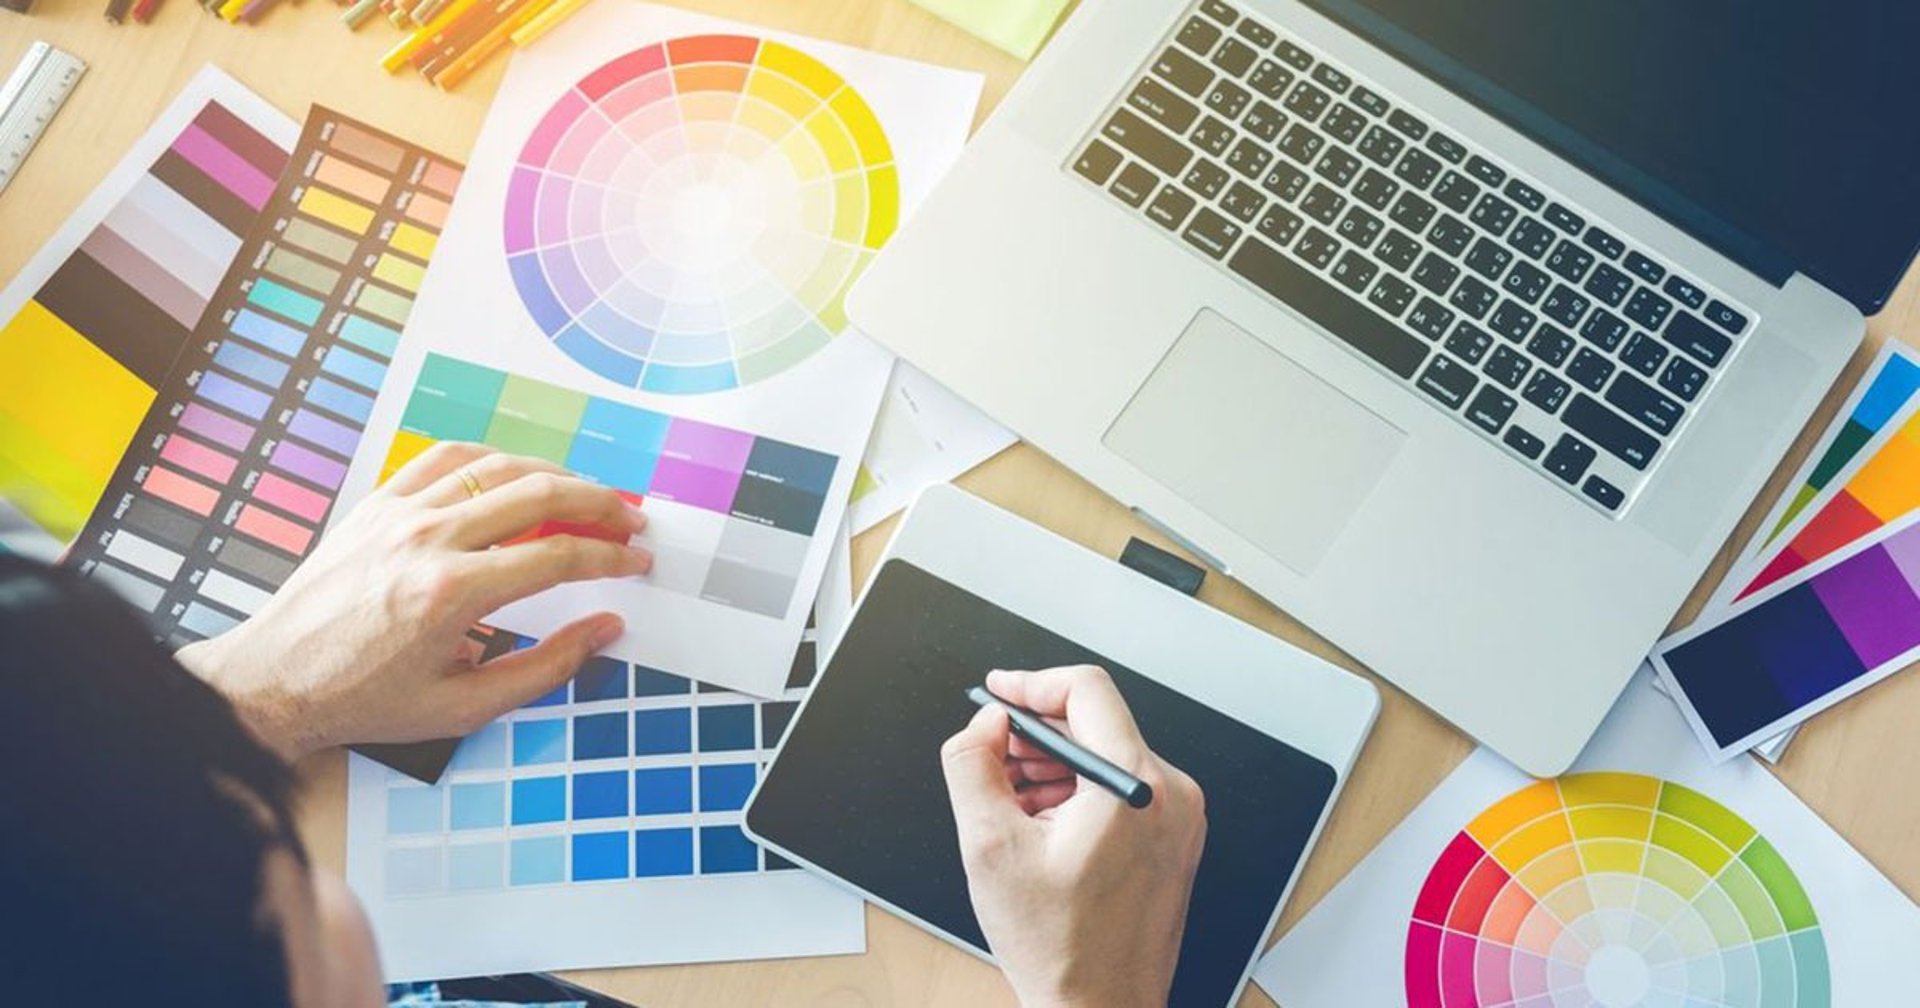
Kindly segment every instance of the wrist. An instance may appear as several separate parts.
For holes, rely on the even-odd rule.
[[[301,699],[275,682],[275,677],[248,676],[235,662],[236,646],[245,628],[245,623],[220,637],[189,644],[175,653],[176,660],[199,678],[208,683],[232,705],[238,718],[260,742],[291,764],[332,743],[310,728],[312,722]]]

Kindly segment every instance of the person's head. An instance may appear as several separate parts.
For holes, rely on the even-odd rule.
[[[337,877],[312,870],[292,819],[291,769],[249,734],[225,699],[175,662],[136,613],[92,580],[0,554],[0,890],[0,987],[11,1004],[228,1005],[345,1008],[381,1003],[377,966],[364,918]]]

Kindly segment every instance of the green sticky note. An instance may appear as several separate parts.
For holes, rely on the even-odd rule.
[[[1031,58],[1048,36],[1070,0],[912,0],[918,5],[991,44],[1024,60]]]

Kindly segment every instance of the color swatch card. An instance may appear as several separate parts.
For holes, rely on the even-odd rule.
[[[158,631],[179,643],[214,636],[255,612],[310,551],[327,519],[461,177],[459,165],[325,109],[314,107],[293,156],[190,341],[157,391],[157,397],[67,561],[107,581],[154,616]]]
[[[63,542],[76,534],[93,511],[242,243],[272,191],[299,130],[296,123],[213,66],[202,69],[111,172],[0,294],[0,493]]]
[[[1570,774],[1536,782],[1483,748],[1470,756],[1273,948],[1255,969],[1255,980],[1286,1008],[1405,1005],[1409,1008],[1816,1008],[1891,1005],[1911,1000],[1913,950],[1920,947],[1920,909],[1764,769],[1751,760],[1714,766],[1704,757],[1674,710],[1643,675],[1637,676]]]
[[[349,772],[348,877],[372,918],[390,980],[502,972],[853,953],[865,950],[864,910],[861,900],[758,848],[740,831],[741,809],[817,670],[810,631],[774,700],[761,701],[606,657],[592,659],[571,683],[464,740],[445,778],[430,787],[356,756]]]
[[[847,327],[841,303],[854,278],[961,149],[978,98],[978,77],[662,8],[611,0],[586,9],[514,60],[474,150],[473,163],[343,491],[351,501],[433,440],[471,439],[548,459],[644,501],[657,567],[649,576],[563,586],[493,614],[490,623],[538,637],[595,608],[622,611],[629,629],[610,654],[760,696],[777,694],[845,509],[892,362],[885,352]]]
[[[1920,513],[1915,513],[1661,642],[1649,658],[1704,743],[1717,759],[1730,758],[1920,660]]]
[[[963,399],[905,361],[896,363],[854,487],[849,519],[854,533],[863,532],[906,507],[927,486],[951,481],[1015,443],[1016,436]]]

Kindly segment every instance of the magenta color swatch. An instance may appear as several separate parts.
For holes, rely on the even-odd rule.
[[[271,195],[276,181],[249,162],[233,152],[196,124],[188,127],[175,141],[172,148],[176,153],[240,197],[256,210],[263,207]]]
[[[1920,598],[1884,546],[1873,547],[1810,579],[1813,590],[1862,663],[1870,669],[1883,664],[1920,645]]]

